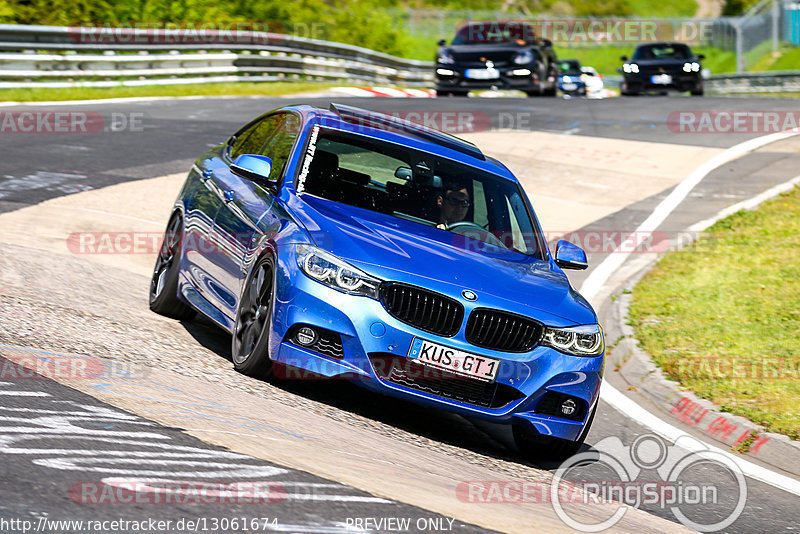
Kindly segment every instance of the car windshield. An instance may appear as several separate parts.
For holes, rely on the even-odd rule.
[[[667,59],[690,59],[692,55],[689,48],[685,45],[679,44],[674,44],[668,45],[661,44],[657,45],[652,45],[640,46],[635,50],[632,60]]]
[[[578,75],[582,74],[581,68],[579,62],[575,60],[562,60],[564,61],[559,61],[558,66],[559,70],[562,74],[573,75]]]
[[[298,192],[389,215],[419,224],[452,232],[497,248],[512,250],[542,259],[544,246],[540,229],[531,215],[526,198],[518,184],[460,163],[403,146],[366,137],[323,128],[319,128],[313,148],[308,150],[297,179]]]
[[[455,37],[452,42],[453,45],[472,44],[500,44],[515,43],[522,41],[530,43],[536,41],[534,30],[532,25],[512,22],[487,22],[478,24],[469,24],[459,29]]]

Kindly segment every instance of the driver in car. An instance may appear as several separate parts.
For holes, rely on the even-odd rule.
[[[443,190],[437,198],[437,205],[440,211],[439,221],[436,228],[445,229],[450,225],[454,223],[463,221],[471,203],[468,189],[464,184],[455,182],[446,182],[443,187]]]

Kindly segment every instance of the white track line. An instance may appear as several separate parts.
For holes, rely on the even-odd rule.
[[[631,419],[662,437],[674,443],[682,436],[690,436],[686,432],[662,420],[645,409],[605,381],[601,385],[601,398],[625,416]],[[704,450],[711,460],[715,454],[721,454],[735,462],[746,476],[790,493],[800,496],[800,481],[775,472],[746,460],[740,455],[736,455],[714,446],[694,440],[681,440],[681,447],[703,456]]]
[[[627,259],[627,254],[621,253],[626,250],[636,250],[644,235],[654,231],[679,205],[699,182],[712,171],[728,162],[768,144],[796,135],[800,134],[799,130],[792,130],[759,137],[736,145],[715,156],[696,169],[675,188],[655,209],[651,214],[636,230],[631,236],[623,242],[599,265],[592,272],[583,283],[580,292],[584,297],[591,301],[600,291],[611,276],[622,264]]]
[[[765,145],[800,134],[796,129],[759,137],[739,144],[714,157],[696,169],[673,190],[656,208],[653,212],[637,229],[633,236],[640,236],[644,232],[652,232],[674,211],[700,181],[712,171],[728,162]],[[675,442],[679,437],[689,435],[685,432],[649,412],[604,380],[601,389],[601,398],[622,414],[666,439]],[[800,496],[800,481],[772,471],[722,449],[706,444],[709,450],[726,456],[736,462],[746,476],[793,494]],[[598,294],[610,277],[625,261],[627,255],[620,253],[626,245],[631,247],[631,243],[623,243],[600,264],[583,283],[580,293],[590,300]],[[714,217],[692,227],[699,227],[704,224],[706,228],[721,218],[740,209],[746,209],[791,188],[800,181],[800,176],[785,183],[772,188],[750,199],[721,211]]]

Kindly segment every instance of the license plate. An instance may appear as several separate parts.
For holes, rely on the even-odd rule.
[[[479,79],[483,80],[490,79],[497,79],[500,75],[498,70],[493,68],[486,69],[465,69],[465,77],[472,79]]]
[[[573,83],[566,83],[562,84],[562,90],[567,91],[571,91],[577,89],[577,85]]]
[[[485,381],[492,381],[496,378],[500,364],[500,360],[466,352],[418,338],[414,338],[407,358],[424,365],[449,371],[456,374]]]
[[[672,83],[672,76],[667,74],[660,74],[651,76],[651,83],[655,84],[664,85]]]

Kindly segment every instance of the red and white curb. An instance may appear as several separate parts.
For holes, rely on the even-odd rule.
[[[398,89],[386,87],[334,87],[331,91],[349,96],[360,97],[375,97],[428,98],[436,96],[435,90],[429,89],[424,90],[418,89]]]

